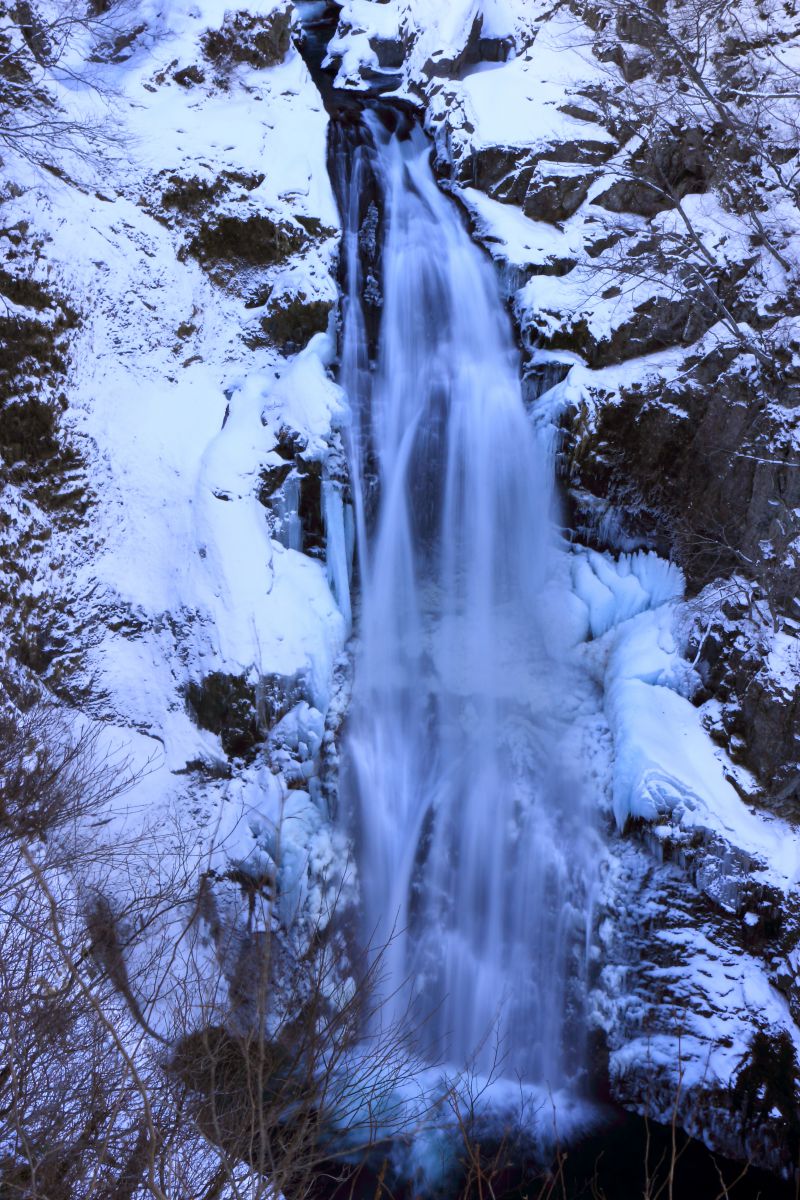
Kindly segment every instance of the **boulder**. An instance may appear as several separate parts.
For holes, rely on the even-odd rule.
[[[584,201],[595,178],[595,174],[569,164],[540,161],[531,173],[522,206],[523,211],[529,218],[557,224],[571,217]]]
[[[676,125],[660,132],[659,137],[651,138],[625,162],[623,176],[594,198],[592,203],[616,213],[628,212],[650,218],[674,205],[673,197],[681,198],[687,194],[701,192],[707,189],[713,176],[714,168],[707,132],[696,126]]]
[[[400,36],[392,37],[374,35],[368,39],[370,46],[377,57],[379,67],[383,70],[399,70],[404,66],[407,48],[406,44]]]

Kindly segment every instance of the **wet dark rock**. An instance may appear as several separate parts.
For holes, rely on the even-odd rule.
[[[613,404],[599,403],[587,427],[576,413],[567,453],[570,481],[587,487],[593,494],[658,513],[662,530],[696,590],[715,578],[738,569],[759,583],[778,608],[790,602],[795,593],[798,565],[795,538],[799,536],[800,478],[793,466],[795,453],[785,411],[770,404],[767,383],[753,374],[752,360],[730,348],[706,356],[684,377],[625,389]]]
[[[507,60],[514,46],[513,39],[508,36],[485,35],[483,31],[483,17],[479,13],[475,18],[465,41],[455,53],[438,53],[431,56],[424,65],[423,71],[429,79],[443,78],[454,79],[459,78],[468,68],[484,62],[500,63]]]
[[[338,236],[338,231],[334,228],[324,225],[320,219],[316,217],[297,214],[294,218],[310,236],[315,241],[327,240]]]
[[[558,106],[558,111],[577,120],[591,122],[602,123],[603,118],[601,112],[595,107],[588,104],[583,104],[578,101],[572,100]]]
[[[482,33],[478,40],[477,46],[478,62],[485,62],[498,63],[507,61],[514,47],[513,39],[509,36],[504,37],[486,36]]]
[[[748,800],[794,822],[800,817],[800,629],[794,619],[776,616],[762,592],[740,575],[711,593],[711,601],[698,597],[695,622],[687,651],[695,660],[708,695],[718,702],[718,715],[708,731],[725,747],[734,762],[740,763],[753,773],[760,786]]]
[[[257,498],[262,505],[266,506],[275,493],[282,486],[292,469],[291,463],[286,462],[279,465],[262,467],[259,476],[259,483],[257,493]]]
[[[326,542],[322,497],[322,464],[317,461],[300,463],[300,492],[299,513],[302,530],[302,544],[303,552],[313,557],[324,557]]]
[[[795,820],[800,816],[800,690],[797,681],[797,660],[800,642],[795,633],[795,662],[793,671],[777,677],[764,667],[745,678],[734,676],[735,696],[741,697],[739,710],[745,749],[745,761],[764,782],[764,791],[760,801]]]
[[[639,303],[626,318],[598,333],[588,315],[564,316],[561,324],[554,328],[545,312],[525,315],[522,333],[526,344],[540,349],[573,351],[578,354],[593,368],[600,368],[639,357],[675,345],[689,345],[713,324],[713,316],[698,308],[690,296],[653,295]]]
[[[603,192],[594,198],[593,203],[615,213],[629,212],[649,218],[666,209],[674,207],[675,201],[688,194],[706,191],[710,184],[714,169],[707,131],[697,127],[675,126],[648,143],[629,158],[624,169],[624,177],[615,181]]]
[[[306,438],[288,425],[282,425],[278,431],[275,449],[276,453],[287,462],[292,462],[301,457],[307,446]]]
[[[242,676],[227,675],[220,672],[213,672],[200,682],[189,682],[186,691],[187,704],[199,726],[220,736],[224,750],[231,758],[249,754],[265,735],[259,724],[256,706],[255,687]]]
[[[407,48],[406,43],[399,36],[395,38],[378,36],[374,36],[369,39],[370,46],[377,56],[380,69],[398,70],[404,65]]]
[[[564,170],[560,165],[540,162],[533,170],[522,205],[523,212],[530,218],[557,224],[567,219],[576,212],[585,199],[596,176],[590,172]]]
[[[205,82],[205,75],[202,69],[196,65],[190,65],[173,72],[173,78],[177,84],[188,88],[192,86],[199,85]]]
[[[269,481],[260,486],[258,497],[269,513],[271,535],[285,544],[289,544],[288,536],[292,518],[296,519],[298,525],[294,527],[295,547],[311,557],[325,559],[326,535],[322,493],[323,465],[319,460],[303,458],[302,447],[289,453],[287,448],[282,455],[288,459],[283,465],[262,469],[261,479]],[[292,506],[287,503],[287,483],[291,483]],[[326,478],[330,477],[326,463]],[[276,446],[278,453],[283,452]]]
[[[633,83],[642,78],[652,69],[653,59],[650,53],[637,47],[621,43],[617,43],[598,53],[598,58],[602,61],[615,63],[619,68],[624,79],[629,83]]]
[[[601,165],[613,151],[613,144],[598,139],[585,138],[577,140],[560,141],[530,149],[517,146],[477,146],[455,164],[453,174],[454,181],[478,188],[497,200],[522,206],[528,193],[535,170],[540,163]]]
[[[429,79],[436,78],[458,78],[466,64],[479,61],[478,57],[482,26],[482,15],[477,15],[474,19],[466,39],[460,48],[453,52],[435,51],[423,66],[423,72]]]
[[[593,198],[592,203],[613,213],[631,213],[649,218],[673,206],[670,199],[664,195],[663,189],[645,180],[626,179],[619,179]]]

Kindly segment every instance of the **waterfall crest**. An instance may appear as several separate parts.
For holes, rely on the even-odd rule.
[[[439,190],[429,164],[429,144],[420,129],[391,134],[369,113],[357,145],[341,155],[339,187],[345,227],[345,306],[341,374],[353,411],[350,450],[361,580],[361,616],[353,701],[345,744],[342,795],[358,849],[366,937],[385,947],[387,1005],[398,1014],[411,1002],[429,1057],[559,1087],[579,1073],[590,876],[587,802],[560,749],[561,714],[569,687],[553,611],[552,471],[546,446],[535,433],[521,398],[518,357],[491,265],[470,240],[455,205]],[[380,256],[381,303],[377,354],[371,366],[369,316],[363,297],[375,283],[369,257]],[[380,193],[383,237],[375,247],[375,221],[367,220],[370,185]]]

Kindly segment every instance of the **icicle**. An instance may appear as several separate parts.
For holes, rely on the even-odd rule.
[[[345,619],[347,630],[350,631],[352,618],[350,592],[350,580],[347,523],[341,490],[341,485],[331,480],[322,480],[323,515],[326,535],[326,560],[328,581],[340,611]]]
[[[276,533],[277,540],[288,549],[302,551],[302,523],[299,514],[300,488],[300,479],[292,473],[286,480],[273,500],[273,510],[278,522]]]

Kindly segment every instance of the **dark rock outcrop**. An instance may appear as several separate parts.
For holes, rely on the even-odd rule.
[[[772,602],[780,607],[791,601],[797,587],[800,481],[796,467],[792,414],[774,403],[754,376],[750,357],[730,349],[687,360],[688,371],[679,378],[655,380],[625,388],[613,403],[600,402],[591,413],[574,411],[567,419],[568,443],[566,452],[569,483],[630,509],[642,509],[656,518],[663,539],[683,565],[693,587],[699,589],[714,578],[739,570],[761,585]]]
[[[739,575],[721,587],[713,587],[697,598],[695,621],[687,650],[696,660],[707,694],[717,700],[707,720],[710,735],[722,744],[733,759],[753,772],[756,785],[748,790],[745,798],[793,822],[800,809],[800,646],[798,621],[783,617],[778,622],[768,601],[753,584]]]
[[[229,66],[240,62],[256,68],[267,68],[282,62],[288,52],[291,41],[292,9],[289,4],[266,15],[257,14],[242,10],[227,14],[222,27],[216,30],[209,30],[202,39],[201,46],[206,58],[216,66]]]
[[[187,246],[188,251],[202,263],[237,260],[255,266],[268,266],[284,261],[303,246],[308,239],[300,226],[278,218],[255,207],[248,211],[240,206],[234,211],[216,212],[202,219]]]
[[[222,263],[238,263],[253,266],[269,266],[285,260],[305,247],[310,241],[309,231],[299,222],[271,212],[253,195],[264,181],[264,174],[226,170],[215,176],[166,171],[156,179],[154,194],[147,202],[149,209],[163,221],[185,232],[184,253],[190,254],[210,270]]]
[[[220,672],[212,672],[198,681],[190,681],[186,688],[186,702],[199,727],[220,736],[224,751],[231,758],[251,758],[268,735],[271,728],[304,697],[307,689],[303,679],[274,675],[263,676],[254,681],[244,675],[233,675]]]
[[[261,318],[260,326],[269,341],[286,354],[294,353],[303,348],[313,335],[327,329],[334,301],[314,298],[301,291],[290,296],[283,295],[275,302],[269,304],[266,314]]]

